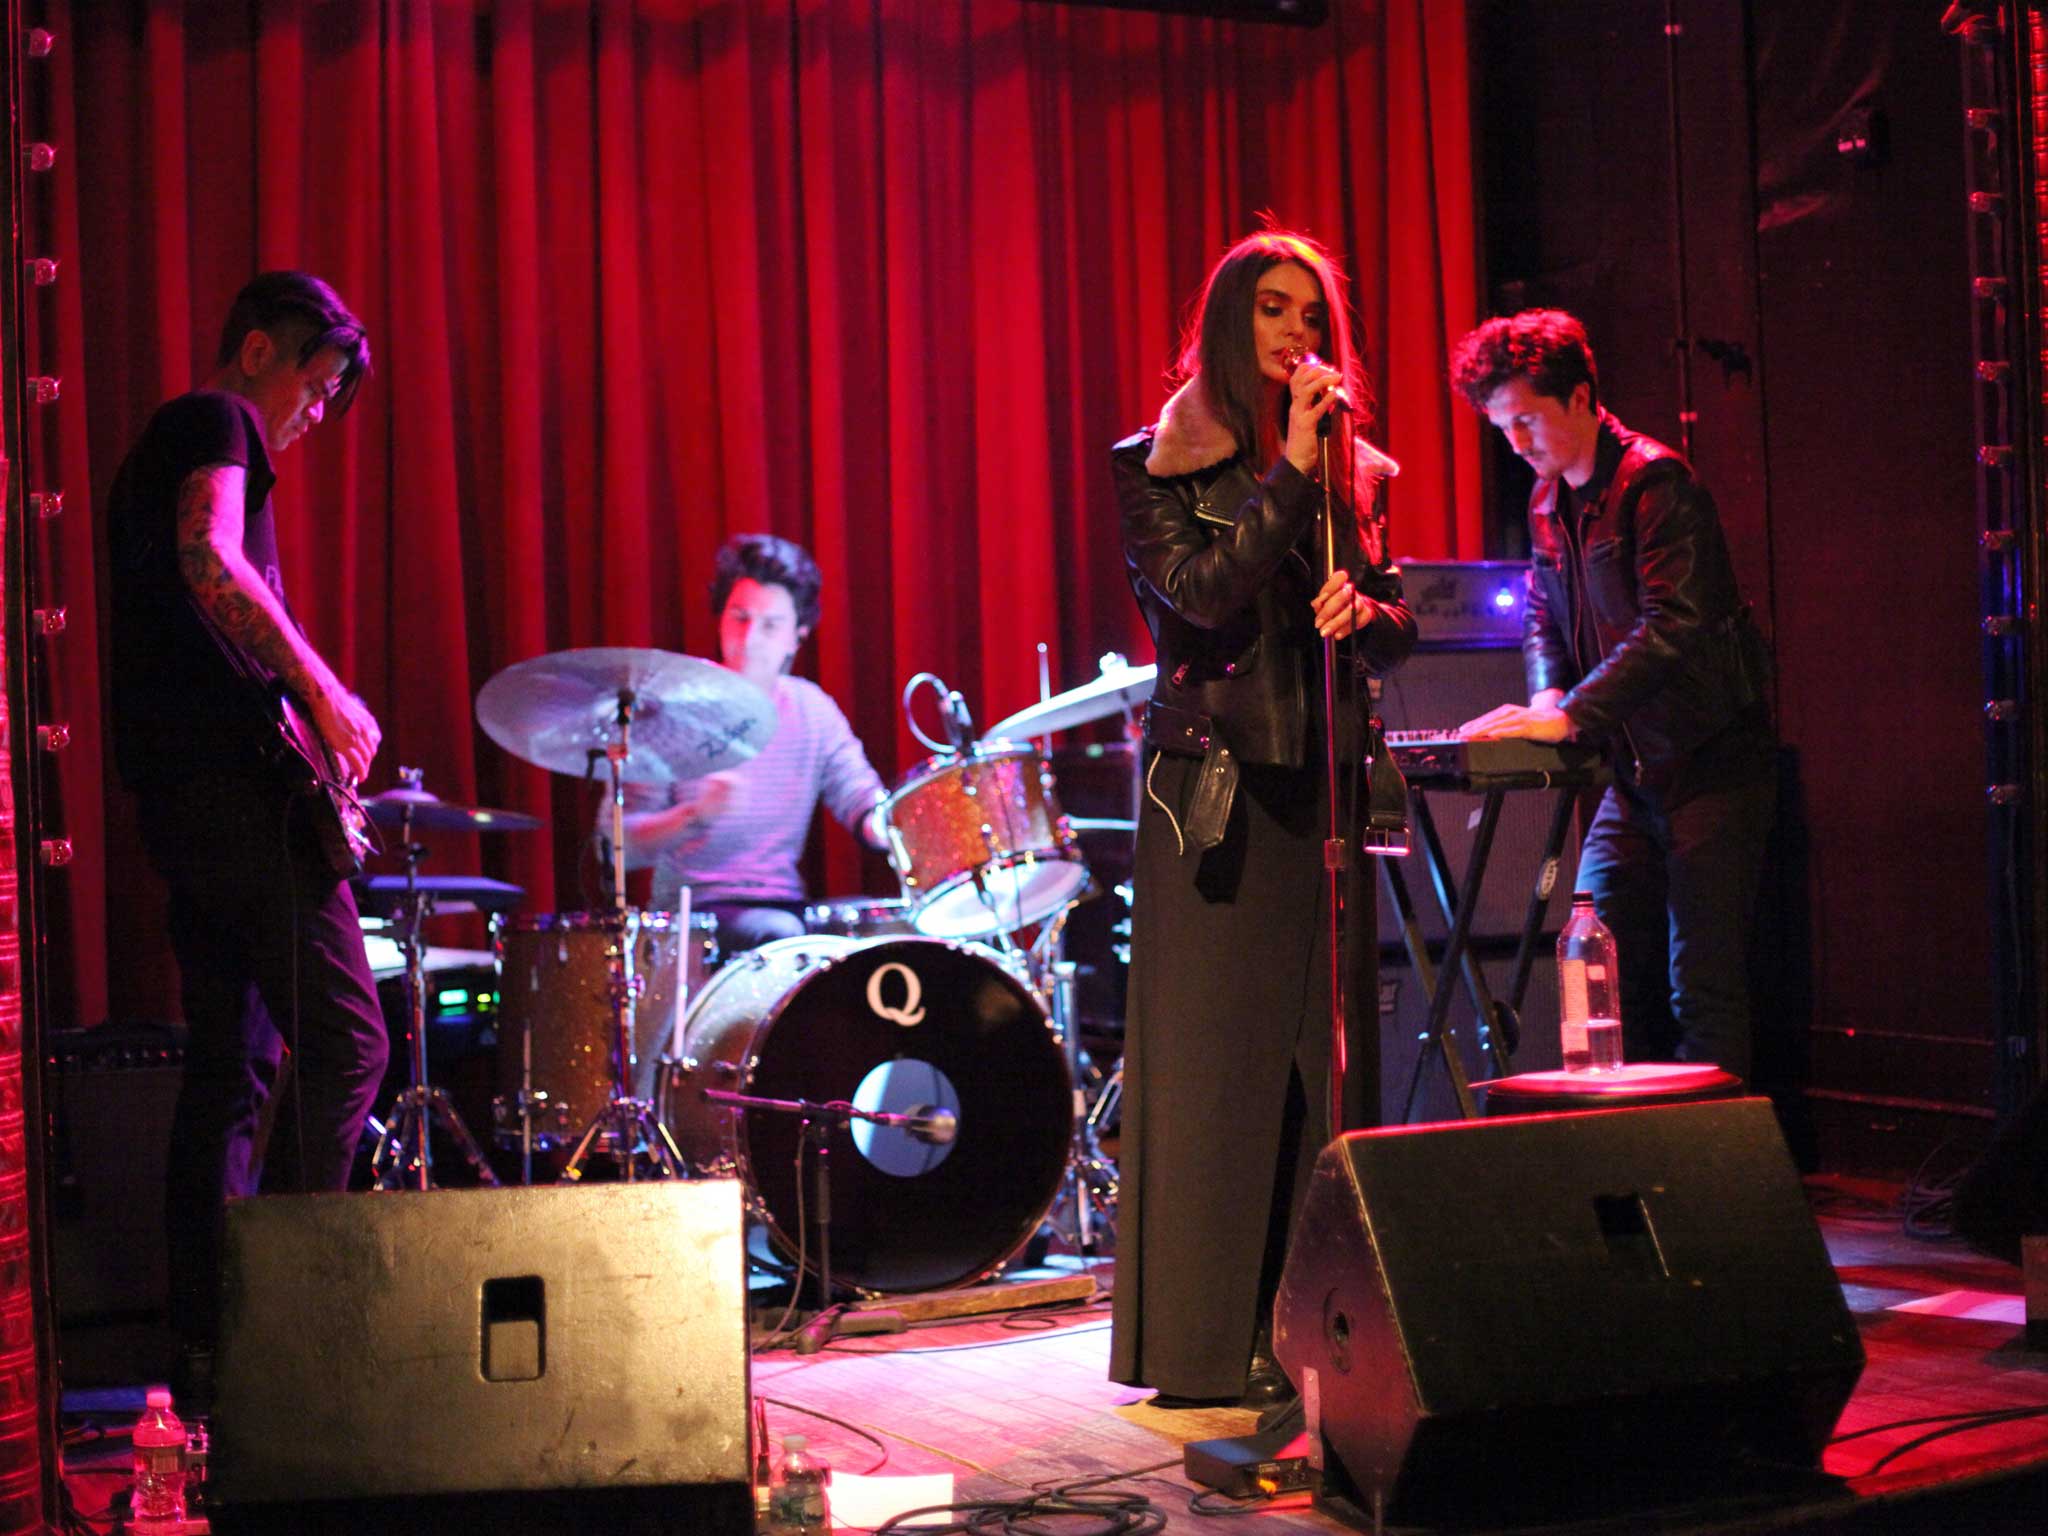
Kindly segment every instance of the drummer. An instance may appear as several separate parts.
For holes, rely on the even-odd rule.
[[[768,534],[741,534],[729,539],[718,552],[709,598],[719,622],[720,660],[775,700],[777,729],[758,755],[732,769],[666,785],[627,785],[624,823],[629,866],[654,868],[651,904],[656,910],[673,910],[688,886],[694,911],[716,916],[720,951],[727,953],[804,933],[805,893],[798,865],[819,802],[868,847],[883,847],[877,812],[885,788],[838,705],[818,685],[790,673],[794,657],[819,620],[822,577],[810,553],[788,540]]]

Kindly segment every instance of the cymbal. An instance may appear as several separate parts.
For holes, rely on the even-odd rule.
[[[522,887],[481,876],[434,876],[415,876],[414,891],[427,897],[433,912],[444,914],[473,911],[498,912],[516,908],[524,894]],[[360,911],[369,916],[392,917],[404,915],[407,882],[403,875],[369,875],[356,877],[354,881]]]
[[[374,825],[390,830],[402,829],[409,812],[414,831],[514,831],[538,829],[544,825],[542,819],[526,813],[482,807],[472,807],[444,801],[430,792],[399,785],[366,799],[363,803]]]
[[[1098,678],[1034,704],[996,723],[983,733],[984,739],[1005,738],[1020,741],[1074,728],[1133,709],[1150,697],[1157,671],[1156,665],[1106,667]]]
[[[709,660],[653,649],[597,646],[551,653],[507,666],[486,683],[476,699],[477,720],[493,741],[524,760],[552,772],[605,779],[604,752],[617,736],[616,720],[622,693],[632,702],[630,751],[620,766],[623,781],[652,785],[690,779],[744,762],[759,753],[778,723],[773,700],[735,672]]]

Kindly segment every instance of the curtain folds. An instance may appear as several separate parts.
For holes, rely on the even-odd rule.
[[[474,694],[502,666],[556,648],[605,644],[716,651],[705,593],[712,551],[729,532],[766,527],[812,547],[827,577],[824,624],[801,664],[841,701],[886,778],[919,759],[896,700],[910,673],[939,671],[990,721],[1037,696],[1036,641],[1049,645],[1055,688],[1082,682],[1105,650],[1151,656],[1123,576],[1105,449],[1155,415],[1184,304],[1218,250],[1268,211],[1334,245],[1351,270],[1381,410],[1373,435],[1406,465],[1392,503],[1398,553],[1478,556],[1477,422],[1446,393],[1447,347],[1477,317],[1463,0],[1338,0],[1316,30],[1205,21],[1035,0],[243,0],[52,0],[63,96],[32,133],[65,141],[49,210],[66,276],[34,339],[66,393],[45,427],[43,483],[62,482],[75,513],[43,526],[43,583],[72,609],[74,637],[51,657],[51,708],[74,723],[62,810],[80,856],[68,875],[59,1023],[176,1013],[159,905],[102,748],[95,519],[120,456],[156,404],[206,372],[229,298],[257,269],[301,265],[332,280],[369,323],[378,366],[352,412],[284,457],[277,503],[287,576],[300,620],[385,724],[377,788],[399,763],[423,767],[436,793],[546,814],[555,836],[437,846],[435,872],[479,871],[526,885],[534,908],[581,906],[573,871],[589,802],[581,789],[511,759],[473,727]],[[815,873],[833,891],[880,886],[887,874],[833,827]]]

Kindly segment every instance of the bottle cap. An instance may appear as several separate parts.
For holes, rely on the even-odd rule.
[[[172,1404],[172,1394],[166,1387],[154,1387],[147,1390],[145,1399],[146,1407],[150,1409],[168,1409]]]
[[[807,1446],[807,1437],[801,1434],[789,1434],[782,1437],[782,1446],[786,1452],[798,1452],[804,1450]]]
[[[1573,894],[1573,903],[1584,902],[1591,902],[1593,898],[1592,892],[1578,888]]]

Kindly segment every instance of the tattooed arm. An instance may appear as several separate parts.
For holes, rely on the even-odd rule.
[[[242,552],[245,469],[232,463],[206,466],[189,474],[180,489],[177,525],[178,559],[183,578],[204,612],[221,631],[280,676],[305,705],[347,779],[359,780],[366,772],[382,736],[376,720],[304,638],[276,596]]]

